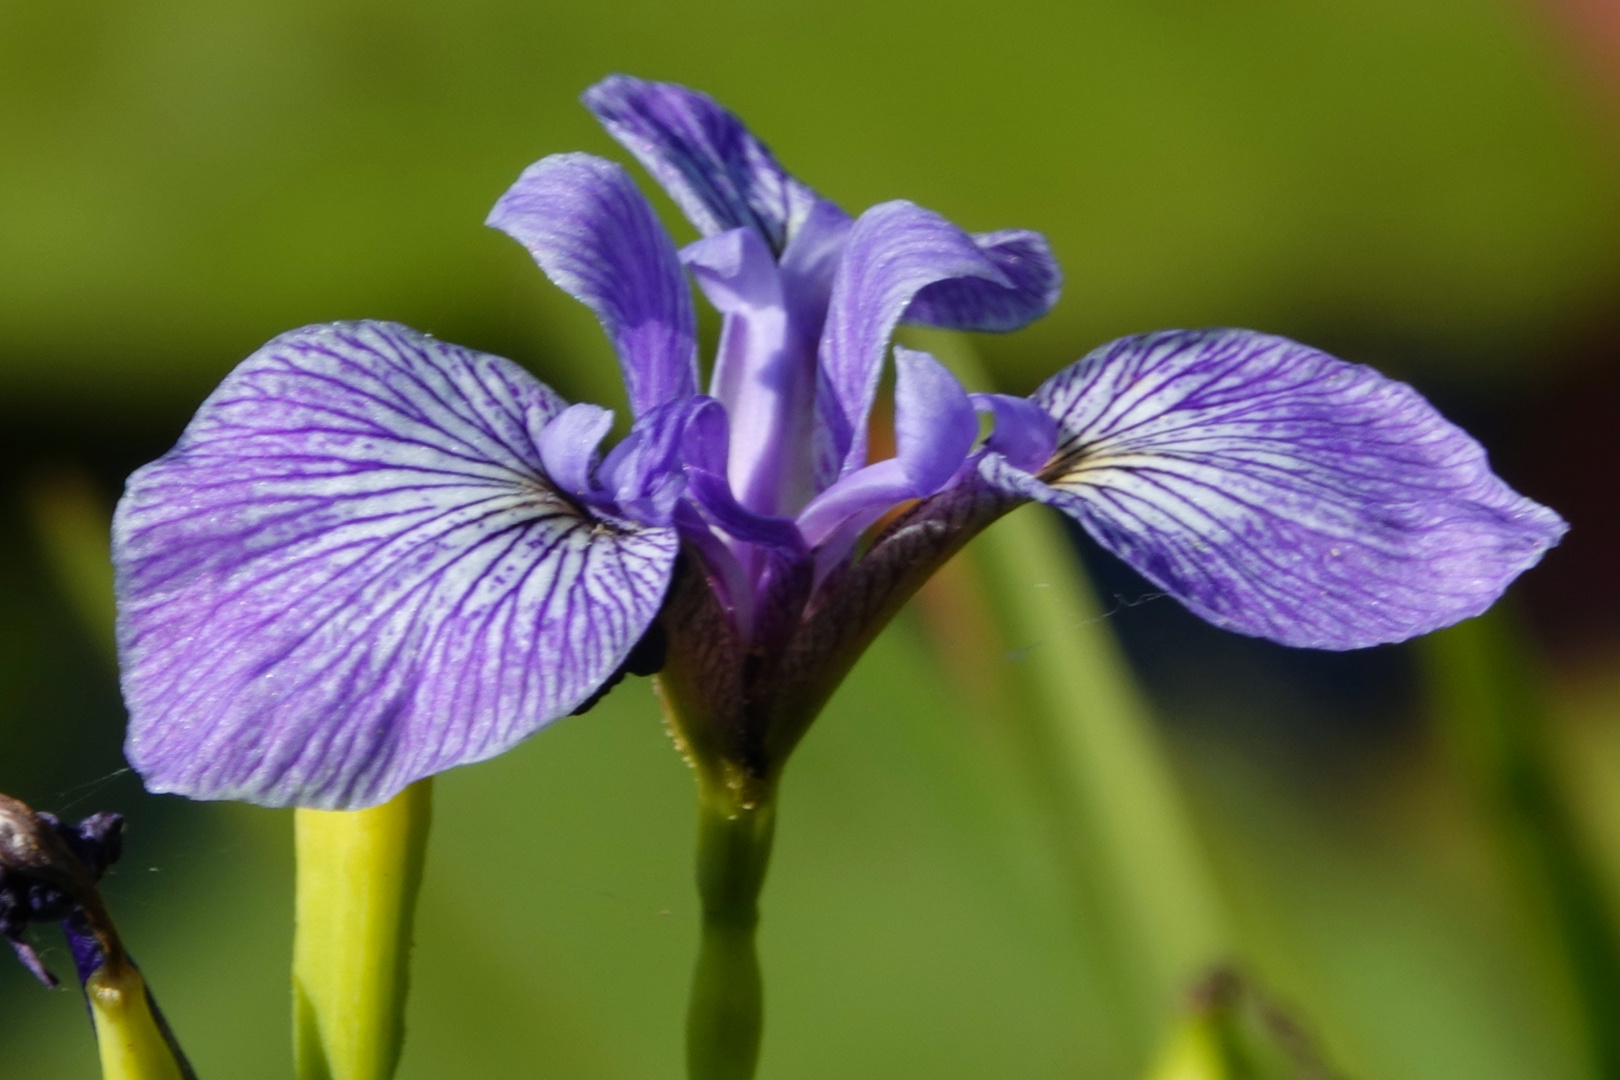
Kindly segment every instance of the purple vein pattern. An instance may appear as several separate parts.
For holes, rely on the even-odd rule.
[[[1490,472],[1481,448],[1407,387],[1288,340],[1237,330],[1150,334],[1105,345],[1026,398],[969,393],[935,357],[892,346],[900,322],[1002,333],[1041,317],[1058,299],[1062,274],[1043,236],[1023,229],[975,233],[902,199],[851,216],[795,179],[733,113],[688,88],[614,75],[585,93],[586,104],[666,189],[705,238],[680,251],[623,167],[585,154],[555,154],[525,169],[486,220],[524,245],[553,283],[592,309],[617,351],[632,409],[631,431],[610,449],[608,410],[564,402],[512,363],[378,322],[309,327],[274,340],[239,367],[204,405],[173,452],[134,475],[114,521],[123,684],[131,716],[128,755],[154,790],[279,805],[356,808],[383,801],[417,778],[499,753],[550,721],[593,702],[626,672],[656,670],[665,643],[717,629],[658,623],[677,559],[709,589],[736,670],[772,673],[814,611],[893,611],[850,584],[862,534],[908,501],[917,535],[957,541],[1019,497],[1054,505],[1170,594],[1215,624],[1293,645],[1345,649],[1404,639],[1481,612],[1565,530],[1558,516],[1514,493]],[[724,320],[708,394],[700,393],[690,275]],[[871,410],[893,356],[895,457],[869,462]],[[821,626],[810,637],[833,658],[841,644]],[[872,627],[838,626],[853,641]]]
[[[1297,646],[1343,649],[1401,640],[1480,613],[1566,529],[1557,515],[1512,491],[1491,472],[1480,444],[1441,417],[1413,388],[1286,339],[1237,330],[1156,333],[1115,341],[1046,382],[1032,398],[1059,423],[1059,443],[1039,479],[990,463],[1005,485],[1074,515],[1093,537],[1198,614],[1219,626]]]
[[[620,665],[658,611],[677,546],[672,529],[609,529],[557,495],[540,466],[535,433],[564,406],[557,396],[509,361],[441,343],[399,326],[373,323],[310,328],[277,338],[243,364],[213,393],[172,453],[134,474],[115,520],[124,691],[132,710],[128,755],[154,789],[277,805],[354,806],[381,801],[406,784],[450,765],[495,756],[582,701]]]

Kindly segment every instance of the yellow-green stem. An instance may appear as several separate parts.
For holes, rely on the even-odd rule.
[[[1176,1031],[1171,1042],[1149,1075],[1148,1080],[1231,1080],[1232,1074],[1227,1049],[1216,1016],[1200,1013],[1189,1018]]]
[[[1534,650],[1510,606],[1501,604],[1486,614],[1435,633],[1422,641],[1422,658],[1454,764],[1487,811],[1491,835],[1512,882],[1531,911],[1544,948],[1562,972],[1580,1015],[1595,1077],[1620,1080],[1620,932],[1612,916],[1601,872],[1558,783],[1549,737],[1550,710]]]
[[[755,1076],[763,1024],[763,985],[755,943],[759,895],[765,878],[774,830],[774,798],[746,802],[724,785],[700,782],[697,878],[702,907],[701,943],[691,991],[687,1030],[688,1080],[751,1080]]]
[[[132,963],[121,961],[109,963],[90,976],[84,985],[95,1027],[101,1060],[103,1080],[186,1080],[190,1072],[183,1070],[154,1015],[143,979]]]
[[[293,977],[295,1070],[298,1080],[390,1080],[397,1066],[403,1042],[413,917],[421,880],[431,813],[431,781],[424,779],[381,806],[354,812],[303,810],[296,811],[297,890]]]

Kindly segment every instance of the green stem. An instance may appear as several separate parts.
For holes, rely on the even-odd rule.
[[[1439,705],[1444,734],[1456,764],[1485,807],[1505,863],[1548,937],[1545,942],[1568,981],[1581,1015],[1595,1075],[1606,1080],[1620,1080],[1620,935],[1612,919],[1601,873],[1559,785],[1549,747],[1549,708],[1533,651],[1514,619],[1512,609],[1500,604],[1487,614],[1433,634],[1423,642],[1428,678]]]
[[[408,986],[408,959],[416,900],[420,886],[431,813],[431,781],[424,779],[381,806],[355,812],[302,810],[296,811],[297,886],[293,976],[295,1073],[299,1080],[390,1080],[397,1066],[404,1037],[403,1017]]]
[[[139,972],[131,962],[121,959],[108,963],[91,975],[85,986],[85,990],[97,1036],[104,1080],[186,1080],[194,1075],[173,1046]]]
[[[697,880],[702,906],[701,943],[692,986],[687,1025],[688,1080],[751,1080],[756,1072],[763,1022],[763,983],[754,939],[759,917],[758,900],[767,869],[774,828],[774,795],[755,801],[744,801],[723,785],[700,780]]]

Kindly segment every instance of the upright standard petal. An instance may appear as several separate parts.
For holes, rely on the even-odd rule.
[[[633,414],[638,416],[664,403],[697,392],[695,325],[691,296],[673,244],[639,189],[621,166],[586,153],[552,155],[529,167],[495,205],[485,222],[522,243],[556,285],[595,312],[619,355]]]
[[[919,293],[934,283],[966,278],[978,279],[1007,290],[1014,284],[969,235],[941,216],[903,200],[873,206],[859,217],[849,232],[833,284],[819,355],[817,472],[822,487],[864,465],[867,456],[867,421],[878,387],[883,359],[893,330]]]
[[[595,520],[559,493],[543,471],[537,440],[564,402],[512,362],[440,342],[393,324],[357,323],[304,328],[275,339],[239,366],[203,405],[173,452],[134,474],[113,522],[123,688],[131,719],[127,753],[152,790],[265,804],[352,809],[380,803],[422,776],[498,754],[582,702],[620,666],[658,613],[677,553],[675,531]]]
[[[1413,388],[1286,339],[1239,330],[1158,333],[1127,338],[1103,347],[1048,381],[1033,397],[1059,424],[1058,449],[1037,478],[987,454],[982,470],[1000,488],[1055,505],[1078,519],[1093,537],[1202,617],[1222,627],[1296,646],[1343,650],[1406,639],[1483,612],[1518,574],[1535,563],[1567,528],[1557,514],[1515,493],[1491,472],[1480,444],[1441,417]]]
[[[906,310],[903,321],[948,329],[985,332],[1007,332],[1016,330],[1045,315],[1055,305],[1061,293],[1062,272],[1043,234],[1027,230],[1003,230],[972,236],[973,241],[1006,278],[1008,286],[976,276],[938,282],[921,290]]]
[[[770,515],[795,507],[782,505],[799,459],[807,459],[814,389],[814,347],[791,325],[782,276],[763,239],[752,229],[738,228],[698,241],[680,252],[710,302],[725,316],[710,391],[724,405],[731,419],[727,476],[742,505]]]
[[[704,94],[676,84],[651,82],[624,75],[611,75],[586,91],[582,100],[615,139],[632,152],[665,189],[698,230],[708,236],[745,225],[757,229],[777,253],[782,251],[819,198],[780,166],[767,146],[750,133],[735,115]]]

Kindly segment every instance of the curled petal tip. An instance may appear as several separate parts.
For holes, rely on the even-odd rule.
[[[1027,230],[1004,230],[972,236],[973,242],[1000,273],[1000,278],[965,277],[937,282],[922,289],[907,308],[903,318],[906,322],[949,329],[1002,333],[1020,329],[1049,312],[1061,294],[1062,272],[1043,234]]]
[[[883,360],[893,331],[918,296],[934,285],[973,279],[990,288],[1008,288],[1013,282],[968,234],[938,214],[900,199],[869,208],[850,228],[832,287],[819,353],[818,429],[824,444],[818,450],[818,465],[823,485],[862,466],[866,462],[866,426],[879,384]]]

